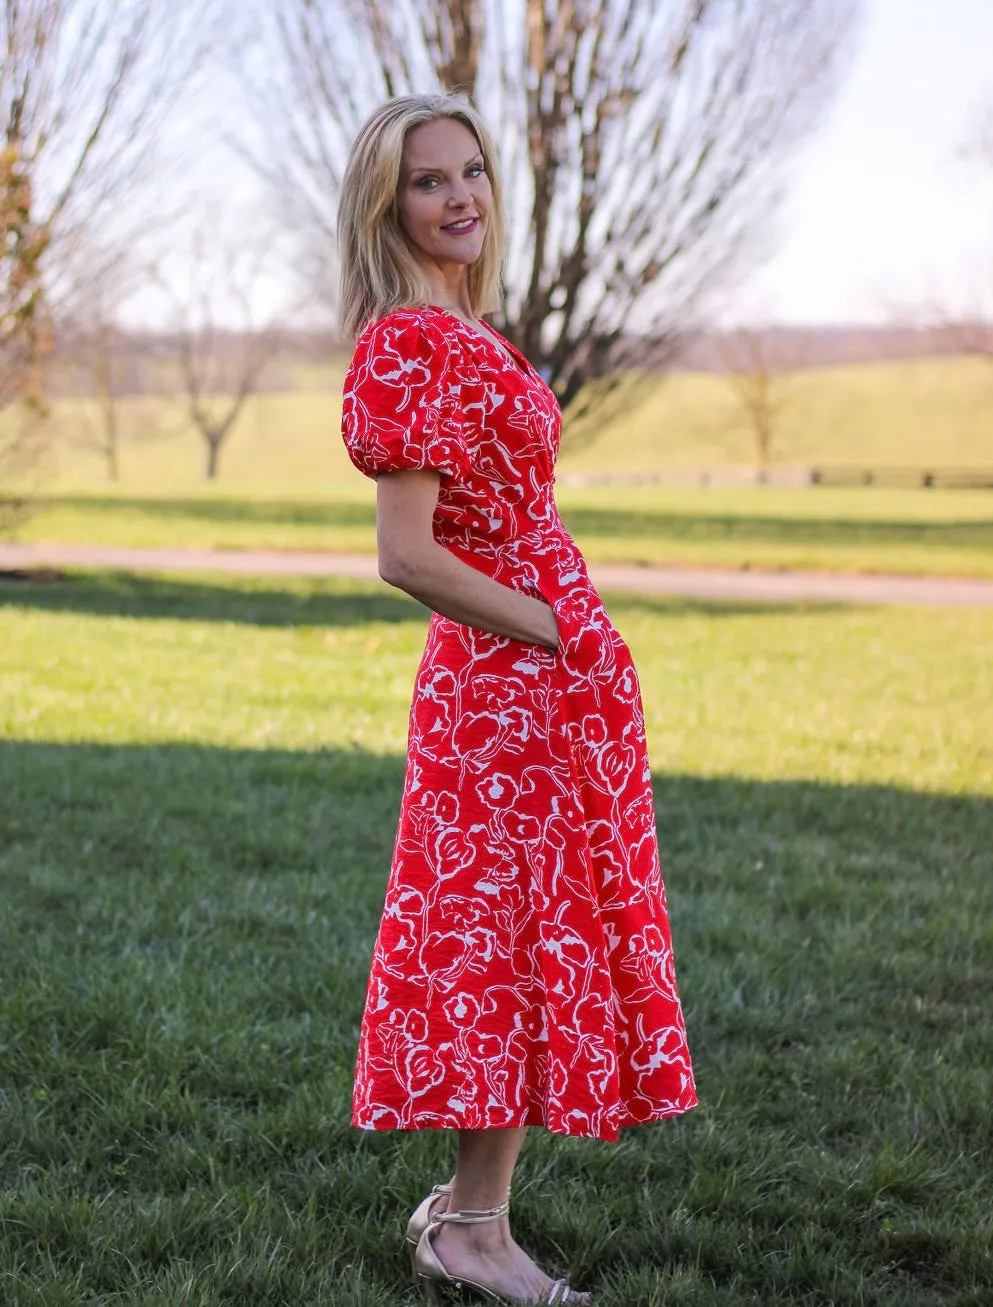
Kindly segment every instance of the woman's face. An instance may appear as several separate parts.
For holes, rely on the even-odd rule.
[[[492,192],[479,145],[474,135],[458,120],[442,118],[415,128],[406,136],[397,199],[400,224],[419,262],[426,267],[443,268],[474,263],[481,254]]]

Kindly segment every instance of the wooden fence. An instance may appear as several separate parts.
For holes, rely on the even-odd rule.
[[[827,465],[809,468],[811,486],[869,486],[962,489],[993,489],[993,466],[986,468],[938,467],[923,468],[903,467],[878,467],[872,468],[838,465]]]
[[[720,467],[698,468],[671,468],[646,471],[584,473],[563,470],[557,479],[565,486],[640,484],[652,484],[704,488],[723,488],[761,486],[788,488],[823,487],[877,487],[947,489],[993,489],[993,464],[986,468],[940,467],[900,467],[844,465],[822,465],[810,466],[784,465],[765,468],[731,465]]]

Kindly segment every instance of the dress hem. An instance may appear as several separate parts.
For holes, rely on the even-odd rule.
[[[534,1110],[520,1114],[518,1119],[467,1126],[452,1120],[439,1118],[434,1122],[427,1120],[408,1125],[364,1123],[353,1113],[351,1124],[356,1128],[368,1132],[396,1131],[409,1133],[422,1130],[503,1129],[542,1127],[562,1137],[595,1139],[604,1142],[617,1143],[620,1130],[657,1123],[675,1116],[684,1115],[699,1105],[699,1100],[695,1099],[690,1103],[661,1110],[643,1118],[629,1118],[619,1121],[615,1128],[599,1131],[588,1131],[557,1129],[551,1126],[539,1111]]]

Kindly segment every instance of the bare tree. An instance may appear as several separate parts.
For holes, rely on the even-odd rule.
[[[137,389],[131,375],[134,360],[129,356],[127,336],[105,305],[97,303],[85,321],[76,323],[65,341],[66,369],[69,392],[75,401],[75,420],[67,427],[60,423],[60,434],[68,445],[91,451],[101,458],[108,481],[118,481],[120,477],[120,450],[122,438],[122,400]]]
[[[50,302],[88,236],[98,228],[104,241],[128,238],[141,208],[134,201],[141,183],[155,166],[155,142],[206,45],[211,0],[195,7],[184,0],[0,0],[0,236],[0,408],[18,400],[35,409],[44,407],[44,364],[52,343]]]
[[[64,404],[56,410],[56,438],[67,446],[93,453],[102,461],[108,481],[120,480],[122,446],[166,437],[176,432],[155,377],[160,349],[155,335],[126,328],[122,320],[119,301],[112,295],[113,285],[91,286],[92,293],[62,327],[54,361],[60,392],[74,401],[69,412]]]
[[[622,376],[664,364],[711,294],[753,256],[780,198],[783,160],[811,128],[839,81],[860,6],[855,0],[631,0],[325,0],[258,0],[252,21],[265,57],[245,60],[262,133],[253,153],[259,167],[292,203],[327,268],[333,266],[333,222],[349,141],[374,105],[397,93],[454,86],[469,91],[497,130],[511,204],[511,238],[501,327],[547,377],[573,421]]]
[[[45,456],[50,451],[45,424],[37,412],[24,407],[20,412],[9,412],[4,415],[4,424],[0,434],[0,536],[12,532],[31,515],[33,496],[37,488],[37,483],[45,468]]]
[[[216,225],[199,227],[193,231],[185,288],[174,270],[157,269],[156,280],[169,305],[167,330],[162,338],[162,354],[175,367],[188,416],[205,444],[204,477],[212,481],[218,476],[221,451],[250,397],[257,391],[264,371],[280,347],[283,334],[276,311],[260,322],[258,308],[274,244],[262,234],[250,241],[236,241]]]
[[[964,315],[964,320],[955,325],[955,340],[962,352],[984,358],[993,364],[993,276],[993,249],[988,254],[978,281],[981,289],[974,297],[978,302],[971,313]],[[980,164],[986,171],[988,180],[993,178],[993,99],[989,99],[977,114],[972,138],[967,142],[966,157]]]
[[[926,323],[938,336],[947,352],[984,359],[993,364],[993,247],[984,251],[972,254],[963,270],[964,293],[954,298],[948,297],[945,302],[933,302],[924,312]],[[972,127],[957,152],[960,162],[986,176],[987,187],[993,180],[993,98],[980,105],[974,117]]]
[[[714,345],[724,376],[732,388],[752,436],[756,466],[764,470],[772,464],[775,435],[789,401],[789,383],[793,373],[801,364],[796,334],[778,332],[771,328],[741,326],[714,336]]]

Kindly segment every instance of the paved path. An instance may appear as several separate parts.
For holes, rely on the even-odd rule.
[[[596,586],[605,590],[618,589],[718,600],[791,603],[799,601],[869,604],[913,604],[947,606],[993,606],[993,580],[892,575],[656,567],[602,564],[589,567]],[[339,575],[362,579],[377,579],[376,559],[362,555],[285,551],[125,548],[106,546],[47,544],[0,544],[0,569],[24,569],[40,567],[95,567],[137,571],[186,571],[309,576]]]

